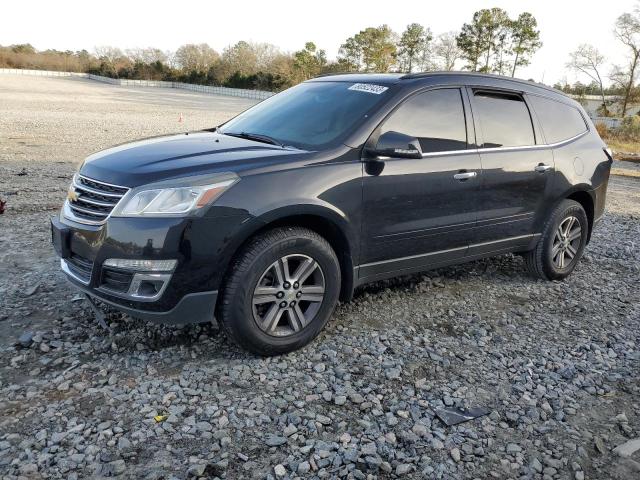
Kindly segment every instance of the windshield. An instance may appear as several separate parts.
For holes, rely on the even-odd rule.
[[[300,84],[268,99],[249,109],[222,126],[220,130],[223,134],[243,136],[247,138],[262,136],[281,144],[307,149],[314,149],[341,139],[363,120],[369,112],[385,98],[388,88],[380,85],[324,81]]]

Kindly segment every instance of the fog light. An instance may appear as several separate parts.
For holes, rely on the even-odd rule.
[[[170,279],[172,274],[168,273],[136,273],[133,277],[127,293],[128,297],[133,299],[145,301],[153,301],[159,299],[166,287]]]
[[[144,272],[168,272],[173,271],[178,261],[174,259],[166,260],[157,260],[135,259],[107,259],[103,265],[107,267],[119,268],[119,269]]]

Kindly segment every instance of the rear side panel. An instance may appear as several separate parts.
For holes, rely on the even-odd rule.
[[[554,147],[554,156],[556,167],[555,189],[557,194],[563,198],[577,191],[587,191],[592,194],[594,202],[594,219],[598,219],[603,213],[607,186],[611,165],[603,150],[602,142],[595,132],[589,132],[576,140]]]
[[[611,162],[603,150],[605,146],[583,108],[569,98],[552,98],[541,95],[528,95],[542,129],[546,143],[552,147],[555,166],[553,189],[553,197],[557,200],[549,207],[549,211],[562,199],[572,196],[584,202],[586,194],[592,201],[584,203],[587,214],[597,221],[603,214]],[[539,222],[544,223],[545,218],[541,218]]]

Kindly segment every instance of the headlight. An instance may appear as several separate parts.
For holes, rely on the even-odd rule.
[[[166,186],[166,182],[136,188],[129,192],[114,211],[112,216],[183,216],[194,212],[210,204],[239,179],[234,173],[220,174],[213,178],[209,176],[205,179],[198,177],[190,179],[183,179],[179,182],[186,185]],[[212,183],[200,184],[205,180]]]

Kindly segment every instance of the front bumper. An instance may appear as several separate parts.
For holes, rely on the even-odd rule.
[[[214,312],[217,300],[218,292],[216,291],[198,292],[185,295],[173,308],[167,311],[152,311],[129,307],[116,302],[100,294],[96,290],[88,288],[69,278],[69,280],[76,288],[85,293],[98,300],[114,307],[118,310],[133,317],[148,321],[170,325],[183,325],[197,323],[205,323],[215,321]]]
[[[219,287],[231,257],[237,246],[232,242],[238,229],[245,224],[246,215],[228,215],[223,217],[171,218],[111,218],[102,225],[87,225],[74,222],[62,216],[52,219],[52,239],[56,250],[61,259],[61,266],[69,281],[81,291],[134,317],[165,323],[180,324],[208,322],[214,320],[214,313]],[[103,264],[109,258],[121,259],[176,260],[176,265],[159,295],[154,298],[131,298],[129,288],[136,274],[132,272],[129,277]],[[114,293],[112,287],[120,282],[122,288],[120,294]],[[65,230],[65,236],[56,235],[56,230]]]

